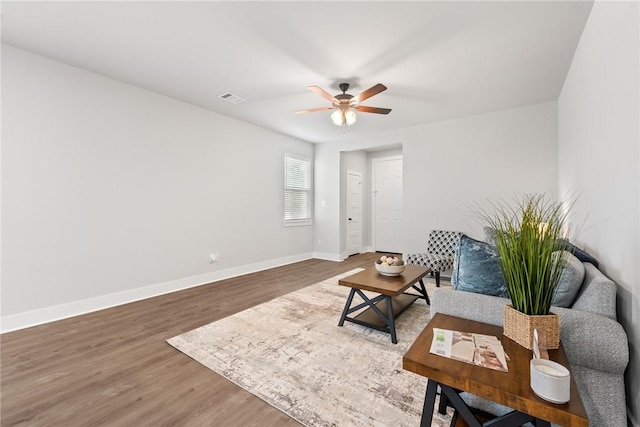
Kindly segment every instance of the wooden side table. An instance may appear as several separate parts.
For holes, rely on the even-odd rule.
[[[432,319],[407,352],[403,358],[403,368],[420,375],[429,378],[426,391],[421,426],[431,426],[437,387],[440,386],[441,391],[468,425],[473,427],[488,426],[508,426],[519,425],[532,420],[536,426],[549,426],[551,422],[564,426],[588,427],[589,422],[572,374],[570,389],[570,401],[565,404],[554,404],[546,401],[536,395],[530,387],[530,379],[529,364],[532,357],[532,352],[503,336],[503,331],[501,327],[438,313]],[[511,360],[507,362],[509,372],[503,372],[458,361],[430,353],[434,328],[446,329],[497,336]],[[483,424],[478,420],[458,394],[464,391],[513,409],[513,411]],[[557,362],[571,370],[564,351],[561,345],[558,350],[549,350],[550,359]]]

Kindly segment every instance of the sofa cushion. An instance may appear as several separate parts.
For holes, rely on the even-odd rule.
[[[585,276],[580,290],[572,306],[575,309],[592,313],[607,317],[613,320],[617,320],[617,309],[616,305],[617,287],[616,283],[607,277],[593,265],[589,263],[583,263],[585,270]]]
[[[556,292],[553,298],[552,303],[553,306],[564,307],[571,307],[573,304],[581,288],[585,274],[585,268],[582,262],[568,251],[564,251],[565,266],[561,274]]]
[[[496,248],[484,242],[473,239],[465,235],[462,235],[458,244],[455,255],[452,279],[453,289],[495,296],[508,297],[508,294],[500,268],[499,262],[500,258]]]

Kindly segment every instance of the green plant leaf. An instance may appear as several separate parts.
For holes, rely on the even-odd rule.
[[[494,211],[489,213],[485,210],[480,210],[480,215],[495,231],[497,248],[501,258],[500,266],[513,307],[520,312],[530,315],[548,315],[565,263],[563,251],[555,251],[557,241],[561,238],[565,228],[568,214],[573,203],[568,205],[547,200],[543,194],[530,194],[514,198],[509,204],[503,201],[490,204]]]

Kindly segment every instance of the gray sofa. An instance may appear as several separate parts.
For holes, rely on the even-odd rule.
[[[625,395],[624,374],[629,358],[629,351],[626,333],[616,319],[616,284],[605,276],[590,263],[585,263],[585,276],[578,297],[570,308],[553,307],[551,311],[560,315],[561,342],[565,350],[584,405],[588,415],[591,426],[609,426],[622,427],[627,425]],[[431,314],[442,313],[496,325],[502,326],[504,305],[511,303],[508,299],[446,288],[436,288],[431,297]],[[474,396],[464,396],[469,404],[497,415],[506,412],[507,408],[481,400]]]

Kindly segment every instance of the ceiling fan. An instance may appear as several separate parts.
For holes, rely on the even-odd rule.
[[[308,86],[309,89],[331,102],[332,106],[315,108],[297,111],[296,113],[303,113],[336,110],[331,116],[333,123],[340,126],[353,124],[356,120],[356,116],[355,111],[380,114],[389,114],[392,109],[358,105],[363,101],[387,89],[387,87],[379,83],[364,91],[356,96],[346,93],[349,87],[349,83],[342,83],[338,86],[343,93],[334,96],[317,86]]]

